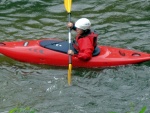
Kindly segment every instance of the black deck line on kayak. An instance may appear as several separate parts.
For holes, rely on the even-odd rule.
[[[0,42],[0,46],[5,46],[6,44],[2,42]]]
[[[48,49],[60,52],[67,54],[69,47],[69,45],[67,41],[63,41],[51,40],[44,40],[40,41],[40,46],[41,46]],[[99,54],[100,52],[100,48],[98,47],[96,47],[93,53],[93,56],[95,56]],[[72,47],[74,46],[71,46],[71,50],[73,50],[75,54],[79,53]]]

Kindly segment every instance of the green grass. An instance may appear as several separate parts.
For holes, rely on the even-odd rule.
[[[147,108],[146,107],[145,105],[143,108],[142,106],[142,109],[137,113],[145,113]],[[136,113],[132,107],[131,110],[131,111],[125,113]],[[118,113],[116,112],[108,112],[111,113]]]
[[[146,109],[146,106],[144,106],[139,113],[145,113]]]
[[[8,112],[11,113],[36,113],[36,110],[29,107],[23,108],[16,107],[12,109]],[[142,106],[142,108],[138,113],[145,113],[147,108],[146,107],[145,105],[143,108]],[[133,108],[132,110],[131,108],[131,111],[125,113],[136,113]],[[108,112],[111,113],[118,113],[116,112]]]
[[[32,109],[29,107],[23,108],[19,108],[17,107],[12,109],[8,112],[11,113],[35,113],[37,111],[33,109]]]

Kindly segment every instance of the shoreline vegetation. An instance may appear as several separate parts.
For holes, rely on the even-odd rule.
[[[12,109],[7,113],[36,113],[38,110],[30,108],[30,107],[23,108],[21,107],[16,107]],[[137,113],[145,113],[147,108],[145,105],[144,107],[142,107],[140,111]],[[128,112],[124,112],[127,113],[136,113],[133,107],[129,108],[132,109]],[[111,113],[119,113],[117,112],[108,112]]]

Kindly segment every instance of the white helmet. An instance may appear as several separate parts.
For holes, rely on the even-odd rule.
[[[80,29],[85,30],[90,29],[91,25],[91,22],[86,18],[82,18],[78,20],[77,20],[75,24],[75,27]]]

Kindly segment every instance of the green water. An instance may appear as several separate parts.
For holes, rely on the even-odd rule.
[[[143,63],[141,64],[102,69],[73,69],[72,87],[69,87],[67,83],[67,68],[43,66],[40,66],[22,63],[15,61],[1,55],[0,56],[0,113],[5,113],[17,107],[26,109],[25,108],[29,107],[33,109],[38,113],[108,113],[112,112],[121,113],[130,113],[128,112],[138,113],[146,105],[146,113],[150,113],[150,62]],[[141,0],[93,0],[89,1],[85,0],[79,0],[77,1],[73,1],[72,6],[72,13],[71,17],[72,21],[76,21],[78,18],[85,17],[90,18],[92,25],[92,29],[96,29],[99,34],[98,44],[105,45],[140,50],[138,51],[150,52],[150,45],[149,41],[150,35],[150,0]],[[68,31],[66,27],[67,21],[67,14],[64,7],[63,1],[59,0],[0,0],[0,41],[24,40],[29,39],[39,39],[43,37],[56,37],[62,39],[67,40]],[[72,37],[74,37],[76,33],[72,32]]]

